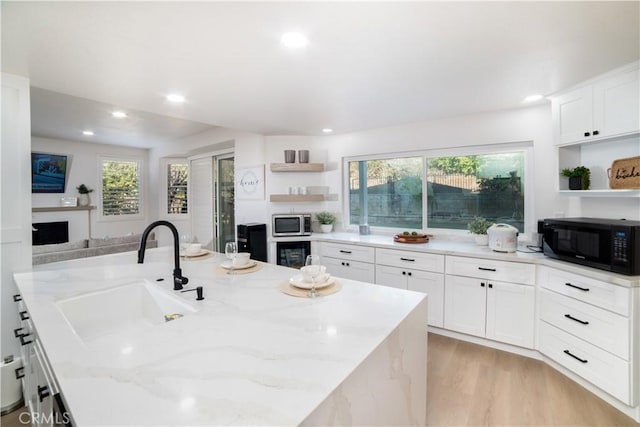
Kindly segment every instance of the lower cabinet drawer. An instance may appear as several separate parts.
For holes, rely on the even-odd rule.
[[[371,263],[375,263],[375,249],[372,247],[326,242],[322,242],[321,246],[322,256],[329,257]]]
[[[404,268],[408,268],[416,270],[429,271],[439,273],[444,273],[445,259],[444,255],[436,254],[386,249],[376,248],[375,256],[376,264]]]
[[[539,325],[539,350],[553,360],[628,405],[633,406],[631,388],[631,368],[628,362],[619,358],[545,322],[541,321]]]
[[[540,318],[545,321],[586,341],[606,351],[613,353],[625,360],[629,360],[630,326],[628,318],[544,289],[540,289]]]

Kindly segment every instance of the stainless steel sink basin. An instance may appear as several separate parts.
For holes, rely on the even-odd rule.
[[[199,310],[183,299],[160,288],[157,284],[142,281],[101,291],[94,292],[58,301],[57,305],[75,332],[83,341],[88,342],[109,335],[123,333],[129,334],[159,325],[165,324],[165,315],[179,314],[173,318],[189,315]]]

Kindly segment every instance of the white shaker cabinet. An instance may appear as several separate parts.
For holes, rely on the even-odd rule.
[[[322,242],[320,246],[322,258],[322,263],[327,266],[327,272],[336,277],[341,277],[347,279],[373,283],[375,282],[375,263],[374,248],[370,247],[338,243],[326,242]]]
[[[376,248],[376,284],[426,293],[428,297],[428,325],[439,327],[444,327],[444,255]]]
[[[535,287],[534,289],[535,267],[529,264],[451,256],[447,256],[446,265],[444,319],[444,328],[476,336],[483,337],[506,343],[533,349],[534,333]]]
[[[640,108],[637,63],[615,74],[607,76],[568,92],[560,94],[552,98],[552,112],[556,137],[555,144],[566,144],[604,139],[621,135],[631,134],[640,131]]]

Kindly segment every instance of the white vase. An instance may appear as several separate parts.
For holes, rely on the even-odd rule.
[[[488,245],[488,235],[486,234],[481,234],[483,235],[476,234],[475,237],[475,241],[477,245],[481,245],[485,246]]]
[[[322,224],[320,225],[322,233],[329,233],[332,231],[333,225],[334,224]]]
[[[84,193],[86,194],[81,194],[79,195],[78,202],[79,206],[89,206],[91,202],[91,201],[90,197],[88,193]]]

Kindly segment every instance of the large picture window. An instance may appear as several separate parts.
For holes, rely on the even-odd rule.
[[[394,231],[409,229],[427,229],[466,230],[469,222],[475,217],[483,217],[493,222],[511,224],[524,233],[526,209],[525,205],[528,182],[525,171],[533,169],[527,164],[531,143],[519,143],[490,146],[423,151],[406,157],[389,155],[384,158],[365,158],[345,159],[345,185],[349,225],[368,224],[372,227],[386,228]]]
[[[140,160],[105,158],[100,159],[102,184],[101,187],[101,200],[100,213],[103,218],[117,218],[137,216],[142,216],[141,188],[142,163]]]

